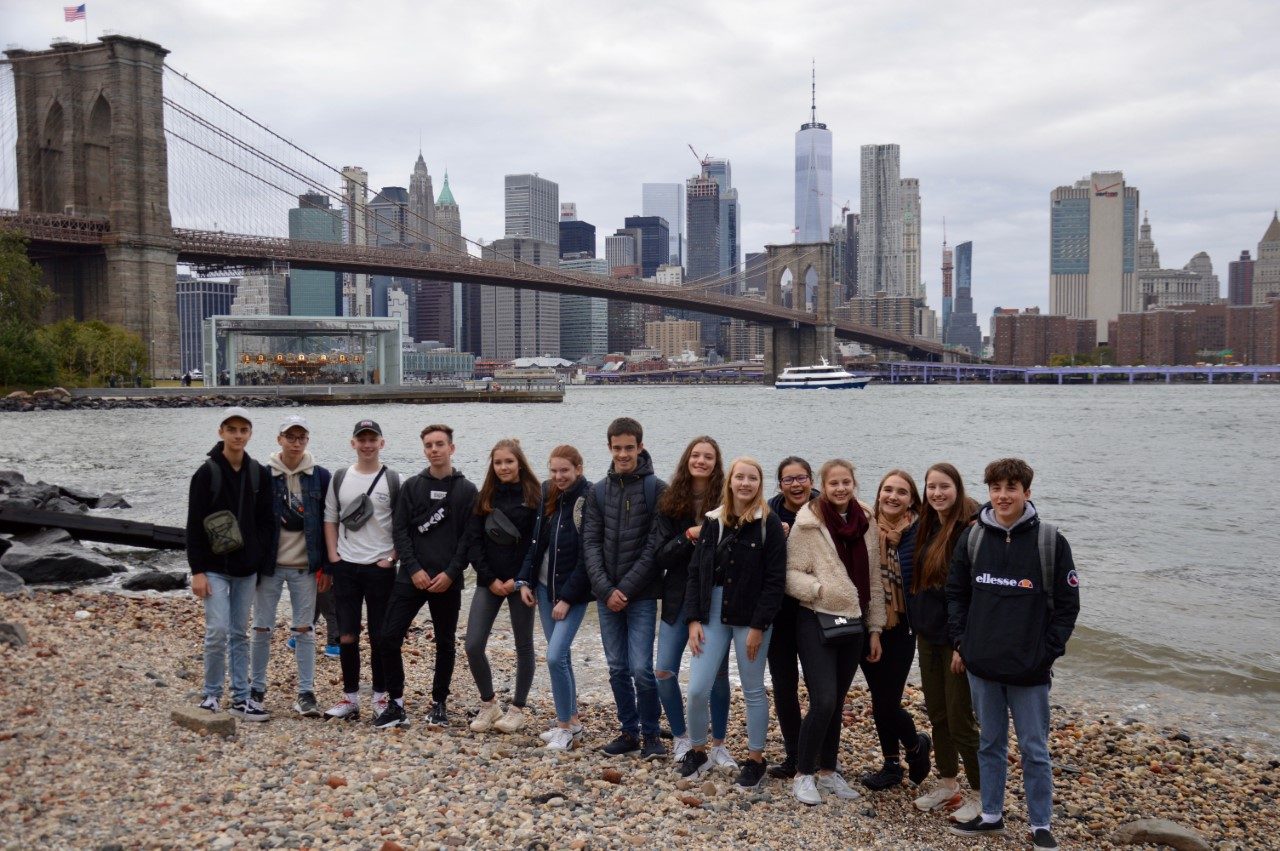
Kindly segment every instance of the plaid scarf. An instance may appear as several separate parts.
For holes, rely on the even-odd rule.
[[[905,599],[898,548],[902,534],[914,520],[914,515],[908,510],[896,523],[892,523],[882,515],[876,519],[879,532],[880,568],[883,592],[885,597],[886,620],[885,629],[892,629],[898,624],[900,616],[905,613]]]

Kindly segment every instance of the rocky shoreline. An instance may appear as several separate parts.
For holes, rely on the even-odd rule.
[[[303,403],[294,399],[270,396],[230,394],[206,395],[111,396],[105,397],[74,396],[64,388],[52,388],[33,392],[15,391],[0,399],[0,412],[25,412],[55,410],[92,410],[139,409],[222,408],[231,406],[252,407],[301,407]]]
[[[612,734],[614,717],[603,665],[589,657],[578,666],[588,747],[558,756],[545,753],[536,737],[553,716],[545,669],[539,668],[530,702],[535,720],[517,735],[475,735],[465,729],[463,713],[478,702],[463,658],[454,676],[451,728],[434,732],[421,723],[430,687],[430,626],[424,615],[406,643],[408,729],[380,732],[365,722],[341,725],[294,717],[289,710],[296,685],[294,664],[277,629],[266,703],[276,717],[266,724],[238,724],[232,737],[198,735],[171,722],[170,711],[196,703],[200,686],[202,621],[198,602],[189,596],[127,596],[80,589],[68,593],[36,592],[2,599],[3,615],[25,639],[0,644],[0,771],[8,781],[0,802],[0,822],[7,847],[144,848],[302,848],[384,849],[450,847],[538,848],[711,847],[961,849],[973,844],[945,832],[943,817],[916,812],[908,786],[807,809],[792,800],[787,782],[772,780],[749,795],[732,788],[729,774],[696,783],[681,782],[669,764],[605,757],[594,749]],[[1227,740],[1195,739],[1182,733],[1067,707],[1055,709],[1051,742],[1056,768],[1055,830],[1064,847],[1115,848],[1122,826],[1139,818],[1169,818],[1202,834],[1208,841],[1176,847],[1275,848],[1280,762]],[[851,778],[878,759],[867,694],[858,682],[851,697],[850,725],[842,739],[841,762]],[[1010,834],[983,847],[1027,847],[1020,773],[1013,765],[1009,785]],[[498,684],[510,685],[514,665],[510,636],[501,617],[489,648]],[[323,703],[337,698],[340,679],[335,661],[318,659],[317,692]],[[740,696],[735,693],[729,744],[738,756],[745,743]],[[926,723],[919,689],[909,685],[905,701],[919,723]],[[775,726],[766,752],[780,753]],[[599,642],[585,630],[579,643]]]

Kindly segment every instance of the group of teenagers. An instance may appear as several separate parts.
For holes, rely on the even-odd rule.
[[[373,419],[356,422],[351,439],[356,463],[330,474],[308,451],[311,428],[304,416],[288,415],[278,425],[278,450],[261,466],[245,452],[254,428],[248,410],[226,409],[216,444],[189,484],[187,543],[193,591],[205,604],[203,709],[219,711],[229,656],[233,714],[247,721],[266,720],[267,666],[280,597],[288,587],[298,679],[297,714],[353,721],[360,717],[360,632],[368,632],[374,724],[381,729],[405,725],[403,644],[423,606],[429,609],[435,656],[428,724],[446,726],[466,568],[475,574],[464,649],[481,700],[469,729],[513,733],[531,720],[527,702],[535,671],[534,619],[540,619],[556,718],[541,738],[551,752],[577,748],[583,737],[571,647],[590,605],[594,603],[620,730],[602,752],[673,760],[680,775],[691,779],[715,768],[737,771],[737,786],[755,788],[768,776],[791,780],[793,797],[807,805],[860,796],[841,776],[838,755],[846,700],[856,671],[863,671],[884,763],[858,778],[870,790],[919,785],[918,809],[949,813],[949,830],[967,836],[1003,833],[1009,717],[1019,739],[1030,841],[1036,848],[1057,848],[1051,829],[1052,781],[1048,739],[1052,665],[1064,652],[1079,610],[1078,577],[1066,538],[1038,515],[1030,499],[1033,469],[1016,457],[993,461],[984,472],[990,502],[979,507],[950,463],[928,467],[922,494],[910,472],[891,469],[865,504],[853,462],[831,458],[817,468],[795,455],[777,464],[775,494],[759,461],[744,457],[726,463],[716,439],[703,435],[687,442],[668,483],[657,476],[638,421],[620,416],[606,430],[611,467],[598,483],[586,480],[581,452],[568,444],[552,448],[542,482],[515,438],[494,444],[480,488],[453,467],[454,435],[449,425],[429,424],[419,433],[427,467],[404,479],[382,464],[383,430]],[[314,695],[316,601],[328,596],[334,607],[344,695],[323,713]],[[485,648],[504,604],[516,648],[516,672],[508,706],[499,701]],[[739,764],[726,748],[731,702],[728,662],[732,649],[745,708],[746,756]],[[908,673],[916,658],[932,735],[918,729],[902,702]],[[764,757],[770,717],[765,668],[786,755],[771,768]],[[678,680],[686,649],[690,655],[687,693]],[[664,713],[673,740],[670,753],[659,725]],[[808,699],[803,714],[798,690],[802,671]]]

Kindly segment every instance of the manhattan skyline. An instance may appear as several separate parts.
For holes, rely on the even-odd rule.
[[[488,2],[442,11],[389,2],[354,15],[336,2],[192,5],[179,17],[134,0],[88,7],[90,37],[108,30],[148,37],[171,51],[171,64],[329,162],[367,168],[371,189],[404,184],[420,145],[437,185],[447,168],[468,236],[489,241],[503,237],[503,175],[537,172],[578,202],[579,215],[607,233],[641,211],[642,182],[681,183],[699,170],[687,147],[732,162],[742,204],[742,253],[794,238],[794,129],[808,118],[810,62],[820,66],[818,112],[834,133],[834,204],[857,207],[860,145],[898,143],[902,174],[919,178],[923,206],[922,273],[930,305],[939,310],[942,216],[952,242],[972,240],[982,246],[982,262],[973,282],[976,310],[983,323],[993,307],[1048,306],[1048,195],[1095,170],[1119,169],[1142,190],[1142,205],[1160,225],[1160,252],[1179,267],[1198,251],[1208,251],[1221,278],[1242,249],[1254,249],[1280,199],[1280,179],[1271,156],[1280,120],[1267,106],[1280,96],[1280,62],[1257,35],[1280,27],[1280,9],[1263,2],[1228,2],[1206,21],[1198,7],[1141,2],[1085,6],[1066,19],[1050,10],[1000,3],[977,10],[909,2],[889,10],[703,3],[653,6],[599,15],[593,6],[570,2],[556,8],[586,23],[570,33],[549,25],[530,7]],[[6,14],[8,41],[36,49],[55,37],[83,39],[81,26],[61,24],[60,8],[23,6]]]

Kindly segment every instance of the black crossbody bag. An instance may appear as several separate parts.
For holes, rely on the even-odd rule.
[[[846,644],[863,635],[864,631],[863,619],[814,611],[820,628],[823,644],[829,646],[836,646]]]

